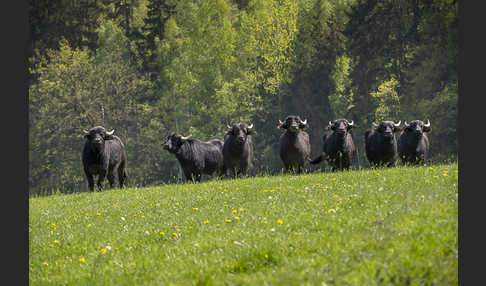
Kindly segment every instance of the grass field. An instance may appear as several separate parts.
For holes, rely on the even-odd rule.
[[[29,285],[458,285],[458,164],[448,164],[429,167],[402,167],[374,170],[369,169],[295,176],[291,175],[259,177],[235,180],[211,181],[198,184],[184,184],[32,198],[29,199]]]

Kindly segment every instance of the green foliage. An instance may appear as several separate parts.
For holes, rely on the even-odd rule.
[[[353,92],[350,88],[352,83],[349,77],[350,69],[350,58],[345,55],[342,55],[336,59],[336,63],[333,71],[331,75],[335,87],[333,91],[329,96],[329,101],[335,118],[346,118],[350,109],[354,107],[353,102]]]
[[[457,163],[427,167],[403,167],[294,176],[267,176],[255,178],[206,182],[198,184],[178,184],[146,188],[133,188],[96,193],[86,193],[29,198],[29,284],[98,285],[315,285],[406,285],[458,285],[458,186]]]
[[[378,86],[378,90],[376,92],[372,92],[371,95],[377,102],[377,107],[375,111],[375,123],[387,120],[395,120],[399,117],[400,111],[400,103],[397,91],[399,84],[397,80],[393,77],[389,80],[384,82]]]

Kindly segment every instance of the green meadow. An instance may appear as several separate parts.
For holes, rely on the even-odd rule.
[[[458,285],[458,164],[454,163],[441,165],[357,170],[299,175],[262,176],[235,180],[213,180],[196,184],[189,183],[139,188],[116,189],[90,193],[62,194],[29,198],[29,285]]]

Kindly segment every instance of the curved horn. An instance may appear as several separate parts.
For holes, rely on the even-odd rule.
[[[307,119],[303,120],[305,121],[301,121],[302,123],[302,124],[306,125],[307,123]]]
[[[114,129],[105,133],[108,135],[113,135],[115,130]]]
[[[395,128],[396,127],[399,127],[401,123],[401,119],[398,123],[394,123]]]
[[[353,121],[349,122],[349,126],[353,126],[354,125],[354,121],[352,120]]]
[[[405,120],[404,125],[404,126],[408,127],[409,126]]]
[[[279,124],[282,125],[284,123],[280,120],[279,119]]]
[[[231,126],[227,124],[226,127],[228,129],[232,129],[232,127]]]
[[[250,125],[246,128],[251,129],[253,128],[253,124]]]
[[[372,124],[374,127],[378,127],[378,125],[376,123],[372,122]]]
[[[330,122],[329,120],[328,126],[331,126],[332,124],[331,120]]]
[[[182,140],[186,140],[190,138],[192,135],[190,135],[186,137],[182,136],[181,137]]]
[[[85,130],[83,130],[83,131],[85,135],[89,134],[89,132]]]
[[[424,127],[430,127],[430,123],[429,118],[427,124],[424,125]]]

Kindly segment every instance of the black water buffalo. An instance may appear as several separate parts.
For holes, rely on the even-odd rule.
[[[395,133],[400,131],[399,127],[401,122],[395,123],[392,121],[383,121],[378,125],[373,122],[373,127],[365,132],[364,136],[365,138],[365,147],[367,159],[372,167],[385,165],[389,167],[394,165],[397,159],[397,142]]]
[[[308,128],[307,120],[302,121],[299,116],[289,115],[284,122],[280,121],[277,127],[285,132],[280,136],[280,157],[284,164],[286,171],[291,171],[301,173],[303,170],[306,164],[310,159],[310,152],[311,148],[308,133],[304,131]]]
[[[93,176],[98,175],[97,185],[100,191],[103,189],[103,182],[106,176],[109,182],[111,188],[112,188],[115,180],[115,173],[118,173],[118,181],[121,189],[122,188],[127,177],[125,169],[127,161],[127,159],[124,145],[119,137],[114,135],[114,130],[107,132],[103,126],[97,126],[92,128],[88,131],[84,130],[84,136],[86,139],[82,155],[82,160],[86,177],[87,177],[89,189],[93,192],[94,186],[94,181]]]
[[[426,125],[424,122],[419,120],[414,120],[409,124],[405,121],[404,129],[402,131],[398,139],[398,154],[403,164],[411,163],[409,164],[425,164],[428,157],[429,147],[429,141],[427,133],[431,131],[429,119]]]
[[[226,134],[227,136],[224,142],[223,151],[224,166],[230,173],[233,178],[239,175],[247,175],[247,171],[252,164],[254,157],[254,148],[252,140],[252,135],[256,134],[253,124],[249,125],[245,123],[236,123],[231,126],[227,125],[227,130]]]
[[[203,174],[211,175],[217,171],[219,176],[222,176],[225,172],[223,160],[223,140],[215,139],[205,142],[196,139],[190,138],[190,136],[185,137],[175,133],[168,136],[166,142],[163,143],[163,148],[171,153],[175,155],[181,166],[187,180],[193,180],[200,182]]]
[[[349,122],[345,119],[338,119],[333,122],[330,121],[324,132],[323,141],[323,151],[320,156],[311,161],[311,164],[317,164],[326,159],[328,163],[331,166],[333,171],[345,169],[349,169],[350,165],[355,153],[355,147],[351,132],[355,128],[354,121]]]

